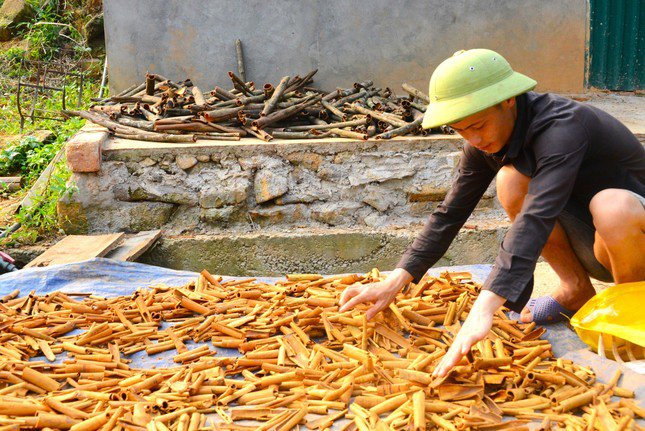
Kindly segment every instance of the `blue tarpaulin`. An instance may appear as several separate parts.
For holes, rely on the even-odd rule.
[[[38,268],[30,268],[0,276],[0,297],[14,290],[29,291],[33,290],[40,295],[59,290],[66,292],[85,292],[108,297],[130,294],[138,288],[161,284],[172,286],[181,286],[196,278],[198,274],[194,272],[174,270],[155,266],[132,262],[125,262],[102,258],[94,258],[86,261]],[[483,282],[491,270],[491,265],[469,265],[460,266],[433,268],[428,271],[432,275],[438,275],[445,270],[456,271],[470,271],[477,282]],[[270,282],[280,279],[280,277],[261,277],[262,281]]]
[[[96,258],[82,262],[39,268],[32,268],[0,276],[0,297],[5,295],[18,288],[22,295],[33,290],[36,294],[41,295],[56,291],[87,293],[107,297],[127,295],[138,289],[156,285],[181,286],[195,279],[198,274],[194,272],[173,270],[139,263],[123,262],[100,258]],[[581,340],[563,323],[550,325],[546,337],[552,343],[554,354],[592,366],[597,370],[600,381],[607,381],[613,374],[618,364],[607,359],[603,359],[591,353]],[[172,350],[149,356],[145,351],[138,352],[129,356],[131,368],[173,367],[177,365],[172,360],[177,351]],[[428,271],[430,275],[437,276],[447,270],[453,272],[467,271],[472,274],[474,281],[482,283],[491,271],[491,265],[467,265],[447,267],[432,268]],[[642,377],[630,371],[624,370],[630,379],[623,378],[623,386],[635,390],[639,400],[643,397],[645,390]],[[206,342],[210,349],[217,351],[217,356],[239,356],[238,350],[215,348],[210,342]],[[281,277],[257,277],[259,282],[276,282]],[[57,356],[56,364],[68,359],[64,351]],[[177,322],[162,322],[161,331]],[[347,420],[343,419],[336,423],[332,429],[338,429]],[[186,345],[190,349],[197,347],[192,341],[187,341]],[[84,330],[78,329],[67,335],[80,334]],[[32,359],[44,361],[45,357],[37,357]]]
[[[59,290],[67,292],[89,292],[103,296],[116,296],[129,294],[141,287],[147,287],[154,284],[165,284],[169,286],[176,286],[183,285],[197,277],[197,273],[186,271],[179,271],[155,266],[132,262],[125,262],[102,258],[94,258],[86,261],[38,268],[28,268],[0,276],[0,297],[16,289],[27,291],[35,290],[37,294],[44,294]]]

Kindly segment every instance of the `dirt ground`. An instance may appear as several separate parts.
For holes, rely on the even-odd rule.
[[[547,295],[558,287],[559,281],[557,274],[553,270],[547,262],[538,262],[535,271],[535,283],[532,297],[534,298]],[[596,280],[592,278],[592,283],[597,293],[612,285],[612,283],[607,283]]]
[[[614,93],[595,92],[587,94],[585,102],[602,110],[610,114],[618,119],[630,129],[635,135],[645,135],[645,93],[639,92],[622,93],[618,92]]]
[[[7,197],[0,197],[0,225],[5,226],[10,223],[11,223],[13,215],[17,209],[20,202],[20,198],[15,195]]]

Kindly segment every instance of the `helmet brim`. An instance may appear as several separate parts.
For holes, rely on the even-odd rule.
[[[459,97],[431,102],[427,107],[422,123],[422,128],[427,129],[451,124],[459,121],[469,116],[495,105],[503,101],[531,90],[537,85],[536,81],[518,72],[513,72],[510,76],[500,81],[471,93]]]

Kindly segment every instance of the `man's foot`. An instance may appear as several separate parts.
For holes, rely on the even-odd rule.
[[[570,310],[564,307],[551,296],[545,296],[529,300],[527,306],[523,309],[521,314],[513,313],[511,314],[511,318],[517,319],[522,322],[527,323],[535,321],[538,324],[546,324],[559,322],[570,318],[575,314],[576,310]]]
[[[539,324],[552,323],[562,321],[566,318],[563,315],[570,317],[595,295],[595,290],[588,277],[582,282],[574,282],[566,283],[561,281],[559,288],[553,291],[550,295],[530,300],[526,307],[522,310],[521,314],[514,313],[517,320],[524,323],[529,323],[534,321]],[[534,314],[539,314],[535,318]]]

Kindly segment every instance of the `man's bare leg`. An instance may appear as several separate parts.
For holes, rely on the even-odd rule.
[[[610,269],[616,283],[621,283],[645,280],[645,209],[636,196],[626,190],[616,189],[607,189],[596,194],[589,204],[596,230],[594,249],[594,253],[599,262]]]
[[[564,230],[557,221],[542,251],[542,257],[548,262],[560,279],[560,287],[550,294],[561,305],[567,309],[574,311],[578,309],[586,302],[596,294],[587,273],[575,254]],[[522,174],[508,164],[497,173],[497,194],[500,202],[511,220],[514,221],[516,216],[520,211],[527,192],[530,178]],[[529,323],[532,319],[530,310],[525,307],[521,314],[521,320]]]

